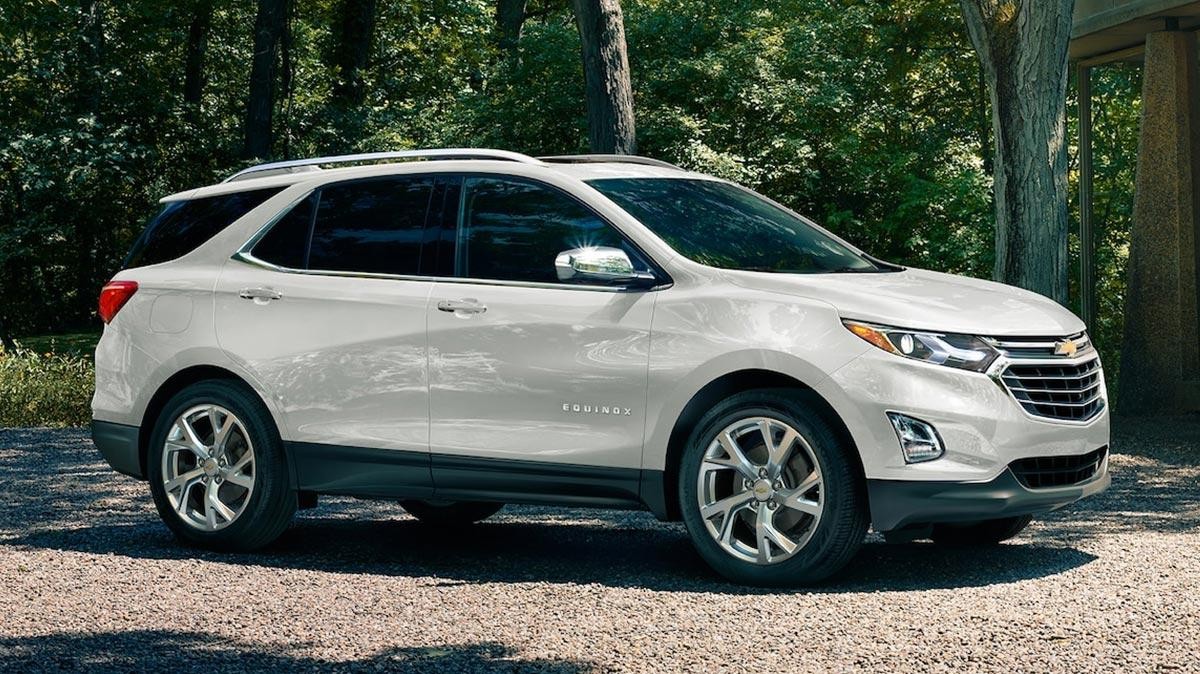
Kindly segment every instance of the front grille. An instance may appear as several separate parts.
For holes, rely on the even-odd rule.
[[[1085,362],[1076,364],[1057,364],[1050,360],[1035,364],[1024,363],[1008,365],[1001,375],[1001,379],[1021,406],[1031,415],[1058,420],[1085,421],[1095,416],[1102,410],[1104,405],[1101,376],[1101,366],[1098,357]]]
[[[1011,463],[1010,467],[1019,482],[1028,489],[1050,488],[1080,484],[1093,478],[1100,469],[1107,455],[1108,447],[1104,446],[1092,452],[1076,456],[1055,456],[1020,459]]]
[[[1085,333],[1077,333],[1064,339],[1041,337],[1007,337],[991,339],[991,343],[1002,351],[1011,359],[1062,357],[1063,354],[1055,353],[1060,342],[1072,342],[1075,346],[1077,354],[1082,354],[1091,348],[1090,337]]]

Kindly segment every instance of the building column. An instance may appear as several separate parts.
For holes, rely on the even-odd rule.
[[[1134,213],[1128,269],[1124,335],[1117,401],[1118,411],[1125,414],[1153,414],[1200,408],[1200,316],[1197,312],[1197,220],[1200,215],[1200,91],[1197,69],[1197,42],[1194,32],[1165,31],[1148,34],[1146,43]]]

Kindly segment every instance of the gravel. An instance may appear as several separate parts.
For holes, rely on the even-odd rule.
[[[430,531],[389,503],[324,498],[319,509],[303,512],[280,542],[260,554],[222,555],[182,548],[157,519],[145,484],[117,475],[101,461],[84,430],[0,429],[0,671],[268,670],[589,672],[744,671],[1200,671],[1200,417],[1117,423],[1112,488],[1103,495],[1039,520],[1014,542],[986,550],[948,549],[925,543],[889,546],[873,535],[845,573],[823,587],[787,592],[747,589],[725,583],[703,567],[678,524],[660,524],[646,513],[513,507],[465,534]]]

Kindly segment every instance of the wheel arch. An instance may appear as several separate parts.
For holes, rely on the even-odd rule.
[[[703,415],[717,403],[733,395],[753,390],[785,390],[796,395],[802,404],[810,405],[823,419],[827,420],[843,441],[852,466],[865,488],[865,473],[860,454],[847,425],[829,402],[811,386],[791,375],[768,369],[746,368],[725,373],[710,381],[693,394],[675,420],[667,441],[664,467],[662,471],[643,471],[642,499],[658,518],[667,521],[678,521],[681,517],[678,502],[678,470],[690,434]]]
[[[142,416],[138,434],[138,456],[143,475],[149,475],[148,465],[149,443],[159,416],[169,400],[178,393],[189,386],[203,381],[222,380],[234,382],[243,386],[256,397],[268,412],[268,416],[274,420],[274,412],[262,395],[249,381],[230,370],[220,366],[209,364],[198,364],[183,368],[170,376],[157,388],[148,401]],[[275,432],[280,432],[276,423]]]

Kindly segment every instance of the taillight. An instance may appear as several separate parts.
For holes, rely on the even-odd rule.
[[[103,286],[99,299],[99,314],[104,323],[109,323],[138,289],[138,283],[134,281],[111,281]]]

